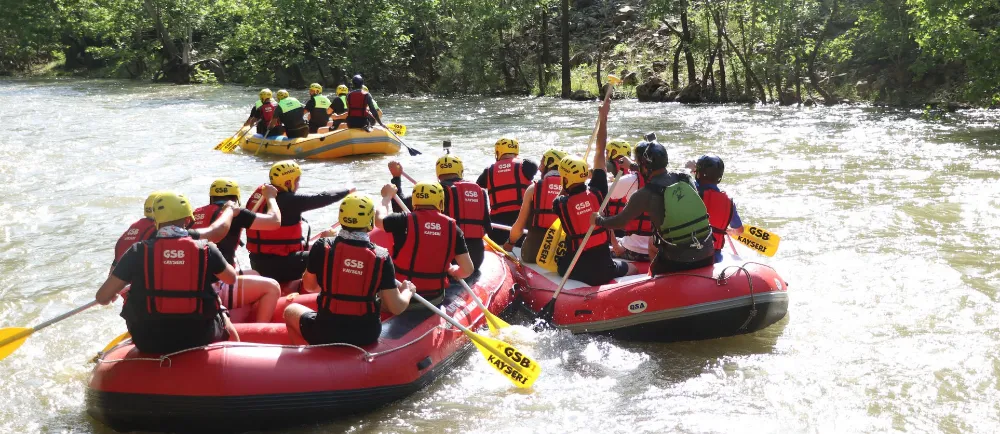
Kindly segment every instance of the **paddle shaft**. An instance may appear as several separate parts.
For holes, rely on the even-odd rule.
[[[311,243],[317,240],[321,237],[322,232],[312,237],[309,241],[309,243]],[[339,226],[340,226],[340,222],[335,222],[330,228],[330,229],[334,229]]]
[[[412,183],[416,185],[417,181],[404,171],[401,172],[402,176]]]
[[[553,301],[558,297],[568,280],[580,257],[596,226],[595,224],[591,224],[564,275],[551,300]],[[605,197],[597,213],[599,214],[603,212],[610,201],[611,195],[621,178],[624,172],[619,172],[616,176]]]
[[[425,298],[414,292],[411,297],[414,298],[430,310],[444,319],[450,324],[457,328],[467,335],[472,340],[484,348],[488,349],[491,353],[495,351],[489,343],[479,337],[479,335],[473,332],[466,327],[462,325],[444,312],[425,299]],[[397,285],[402,284],[397,281]]]
[[[394,194],[393,197],[394,200],[397,204],[405,213],[409,213],[410,211],[408,207],[405,204],[399,197],[399,196]]]
[[[489,312],[484,304],[477,295],[471,288],[464,279],[455,279],[458,280],[462,287],[468,291],[480,309],[483,311],[484,315],[488,317],[490,313]]]
[[[591,136],[588,142],[588,147],[583,158],[586,161],[593,146],[601,123],[599,117]],[[603,98],[604,104],[608,102],[611,95],[613,88],[616,83],[616,80],[611,78],[612,76],[609,75],[608,87],[606,91],[604,99]]]
[[[735,243],[731,236],[727,233],[726,236],[729,244],[734,255],[738,257],[739,255],[737,250],[735,246]]]
[[[99,304],[96,300],[92,301],[41,323],[22,333],[10,337],[0,342],[0,347],[4,346],[10,343],[21,339],[31,334],[70,317]]]
[[[383,124],[379,118],[379,125],[381,126],[388,132],[398,141],[405,147],[406,147],[411,156],[419,155],[422,153],[410,147],[397,135],[390,129]]]

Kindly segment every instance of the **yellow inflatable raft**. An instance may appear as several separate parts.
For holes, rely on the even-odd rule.
[[[312,134],[304,138],[288,139],[282,136],[265,138],[258,134],[244,138],[239,144],[244,151],[257,154],[265,154],[310,159],[332,159],[357,155],[372,154],[394,154],[399,151],[401,144],[393,135],[383,128],[375,126],[370,133],[362,129],[350,128],[322,134]]]

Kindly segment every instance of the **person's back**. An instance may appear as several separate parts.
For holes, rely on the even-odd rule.
[[[276,95],[278,100],[278,106],[275,113],[283,126],[285,135],[289,138],[299,138],[308,136],[308,126],[303,117],[306,108],[295,98],[290,96],[286,90],[279,90]]]
[[[489,208],[486,191],[476,184],[462,179],[464,172],[464,165],[459,157],[451,155],[447,155],[438,159],[435,166],[437,175],[444,190],[444,214],[454,219],[464,235],[474,267],[477,271],[484,260],[485,248],[483,239],[491,228]]]
[[[561,193],[563,189],[558,169],[559,162],[566,157],[566,153],[557,149],[550,149],[544,152],[540,161],[542,174],[539,180],[529,185],[525,192],[519,210],[508,237],[503,246],[505,250],[512,251],[515,245],[521,242],[521,261],[528,263],[536,263],[536,257],[542,244],[546,231],[557,219],[553,206],[553,202]],[[526,235],[521,236],[526,230]]]
[[[714,155],[704,155],[694,163],[694,170],[697,182],[698,193],[704,203],[708,213],[709,221],[714,238],[713,247],[715,251],[715,262],[721,262],[723,257],[721,252],[726,242],[727,229],[732,228],[734,234],[739,236],[743,231],[743,225],[734,202],[727,193],[721,190],[718,185],[724,174],[725,167],[722,159]]]
[[[371,125],[370,118],[374,118],[377,123],[381,123],[377,108],[370,94],[362,88],[364,81],[360,75],[355,75],[352,79],[352,85],[354,88],[347,96],[347,116],[346,120],[348,128],[363,128],[370,131]]]
[[[510,226],[516,221],[526,192],[538,171],[538,166],[533,162],[519,158],[519,143],[516,139],[506,138],[500,138],[494,145],[496,162],[485,168],[478,178],[476,183],[487,190],[489,197],[491,221]],[[491,239],[498,242],[502,242],[510,237],[509,231],[501,229],[491,229],[489,233]]]
[[[268,131],[272,121],[277,104],[272,98],[272,90],[265,88],[260,91],[258,100],[256,101],[248,119],[244,125],[249,126],[256,121],[256,133],[262,135],[271,135],[271,132]]]
[[[323,90],[322,86],[317,83],[310,84],[310,97],[304,108],[305,111],[308,115],[309,121],[309,133],[318,133],[321,128],[327,128],[330,117],[330,108],[332,104],[331,100],[322,94]]]
[[[114,258],[111,265],[113,269],[124,254],[133,244],[153,238],[156,232],[156,225],[153,213],[153,204],[156,198],[161,192],[157,191],[149,194],[144,202],[144,217],[131,224],[119,238],[114,249]]]

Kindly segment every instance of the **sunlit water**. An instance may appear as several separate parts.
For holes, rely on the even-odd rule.
[[[775,259],[756,258],[777,268],[791,285],[789,317],[757,334],[709,341],[671,344],[632,344],[549,331],[524,345],[545,369],[531,392],[517,392],[474,353],[454,370],[412,397],[371,413],[303,431],[396,432],[997,432],[1000,426],[1000,313],[998,306],[998,223],[1000,219],[1000,112],[967,111],[928,121],[918,112],[871,108],[696,107],[615,101],[610,122],[611,135],[633,141],[653,130],[669,148],[672,168],[712,150],[728,163],[724,187],[737,201],[743,220],[778,232],[784,239]],[[4,326],[30,326],[90,300],[107,272],[116,238],[140,214],[142,201],[152,189],[177,189],[203,204],[212,178],[231,176],[247,189],[265,181],[270,159],[211,150],[245,119],[257,89],[233,87],[185,87],[99,81],[0,82],[0,113],[5,133],[0,138],[0,317]],[[525,98],[380,98],[388,120],[408,125],[407,141],[424,155],[302,162],[304,191],[354,186],[373,195],[388,178],[385,163],[398,157],[415,178],[429,178],[442,140],[451,139],[471,179],[493,158],[492,143],[503,134],[520,138],[523,155],[535,158],[552,145],[582,153],[596,117],[596,104]],[[85,415],[83,397],[94,353],[125,328],[118,306],[90,310],[38,333],[0,364],[0,432],[109,431]],[[317,228],[336,221],[334,207],[307,215]]]

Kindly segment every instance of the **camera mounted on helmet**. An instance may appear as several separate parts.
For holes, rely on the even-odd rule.
[[[668,164],[668,156],[666,148],[662,145],[658,143],[655,133],[649,132],[644,137],[644,141],[639,142],[634,149],[635,162],[639,165],[639,170],[644,179],[648,181],[653,172],[666,168]]]

